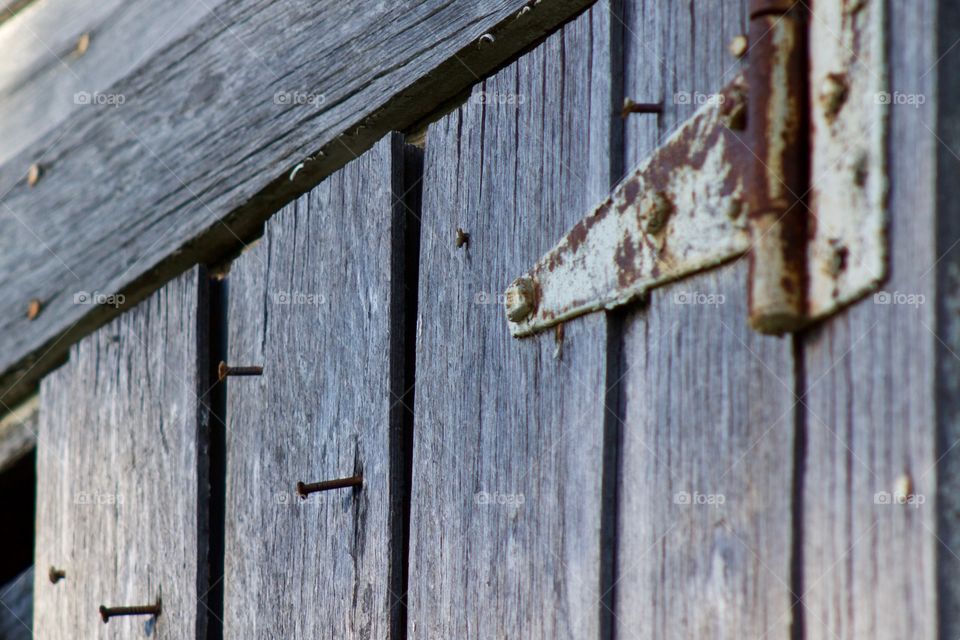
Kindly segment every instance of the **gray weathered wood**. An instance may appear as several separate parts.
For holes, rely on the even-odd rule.
[[[404,293],[399,261],[406,214],[402,202],[403,188],[403,142],[395,133],[282,211],[267,224],[263,240],[234,263],[229,278],[229,362],[264,366],[262,377],[228,379],[225,598],[225,636],[236,638],[396,638],[399,610],[392,607],[403,592],[403,541],[394,531],[408,515],[398,496],[405,498],[408,480],[395,455],[403,427],[394,410],[409,383],[398,379],[393,351],[404,337],[395,314],[402,309],[395,297]],[[298,498],[296,482],[314,482],[352,476],[363,473],[363,489],[344,489]]]
[[[4,640],[27,640],[34,637],[32,632],[34,568],[30,567],[11,581],[0,587],[0,637]]]
[[[0,163],[5,162],[59,124],[70,114],[80,109],[93,109],[97,107],[79,104],[75,94],[102,92],[188,31],[217,5],[219,0],[166,0],[159,2],[155,0],[43,0],[23,9],[13,18],[3,22],[4,9],[0,7],[0,51],[16,53],[0,57],[0,107]],[[85,34],[89,37],[85,53],[78,50],[79,39]]]
[[[747,262],[742,260],[652,292],[648,306],[625,317],[621,371],[623,411],[616,583],[616,638],[786,638],[790,630],[795,379],[791,340],[761,336],[747,327]],[[631,71],[625,91],[637,101],[664,101],[663,116],[631,115],[626,126],[624,153],[627,169],[639,162],[668,134],[737,73],[740,65],[725,52],[728,40],[746,29],[746,3],[652,2],[636,0],[625,5],[625,67]]]
[[[38,416],[39,398],[35,396],[19,405],[0,419],[0,472],[5,471],[33,449],[36,443],[38,424]]]
[[[509,58],[587,5],[589,0],[556,0],[531,4],[526,0],[429,0],[341,2],[246,0],[221,4],[186,36],[165,47],[135,72],[107,90],[125,98],[123,106],[81,110],[0,167],[0,295],[6,302],[0,309],[0,396],[5,403],[28,391],[39,375],[62,359],[69,343],[117,313],[111,305],[75,304],[77,292],[124,293],[129,304],[197,260],[209,260],[236,249],[258,233],[264,219],[368,147],[388,130],[407,127],[440,107]],[[28,165],[41,160],[46,173],[33,188],[24,180]],[[32,298],[43,302],[43,312],[31,322],[24,311]]]
[[[474,90],[466,105],[429,128],[426,149],[418,330],[410,559],[409,630],[410,638],[597,638],[601,624],[601,537],[607,320],[600,314],[568,325],[560,359],[555,357],[554,332],[520,341],[511,339],[498,295],[610,189],[611,54],[609,5],[603,2]],[[469,233],[469,245],[458,250],[454,243],[457,227]]]
[[[908,5],[890,2],[889,70],[891,91],[925,96],[924,105],[893,104],[890,109],[889,172],[889,278],[883,290],[905,296],[880,305],[868,298],[806,335],[802,341],[806,382],[803,405],[806,448],[803,493],[803,563],[804,621],[807,638],[937,638],[936,565],[955,567],[959,550],[950,531],[936,533],[937,475],[950,469],[950,458],[937,466],[934,356],[951,359],[942,340],[955,336],[949,326],[936,327],[934,298],[949,292],[952,280],[945,278],[945,291],[935,284],[937,251],[935,228],[936,158],[940,145],[934,135],[937,68],[936,9],[934,1]],[[904,476],[924,504],[883,504],[884,497],[904,487]],[[956,599],[943,604],[955,612]],[[954,85],[955,63],[948,83]],[[951,543],[941,545],[937,535]]]
[[[207,321],[203,314],[205,275],[199,267],[174,280],[143,303],[72,347],[69,362],[45,378],[41,386],[40,428],[37,449],[37,469],[36,574],[34,582],[35,632],[38,638],[99,638],[138,637],[152,627],[152,638],[205,638],[206,613],[198,599],[206,590],[206,534],[200,514],[206,511],[206,460],[203,447],[207,420],[199,399],[206,390],[199,373],[206,371],[205,352],[199,347]],[[141,617],[119,618],[103,624],[98,607],[151,604],[162,596],[163,612],[155,622]],[[53,585],[47,575],[51,566],[66,571],[66,578]]]
[[[937,435],[936,468],[937,554],[937,597],[939,633],[944,638],[960,637],[960,357],[960,250],[960,201],[958,197],[956,176],[960,174],[960,86],[955,80],[960,59],[960,51],[953,45],[960,40],[960,4],[943,0],[937,3],[936,26],[938,32],[935,71],[937,77],[936,110],[937,136],[943,144],[937,144],[936,223],[936,255],[940,258],[936,268],[936,323],[934,330],[939,339],[934,343]],[[912,29],[928,28],[931,23],[927,20]],[[922,58],[929,62],[930,50],[924,49]],[[925,111],[923,117],[930,117],[931,111]]]

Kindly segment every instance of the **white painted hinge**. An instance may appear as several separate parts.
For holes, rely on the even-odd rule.
[[[880,0],[847,0],[817,4],[815,18],[804,15],[805,6],[795,0],[753,0],[751,11],[749,61],[746,73],[736,78],[694,115],[549,252],[506,290],[506,312],[513,336],[528,336],[580,315],[625,304],[657,286],[746,255],[750,261],[750,322],[757,330],[773,334],[797,330],[846,306],[878,287],[886,270],[886,113],[889,100],[884,41],[885,3]]]

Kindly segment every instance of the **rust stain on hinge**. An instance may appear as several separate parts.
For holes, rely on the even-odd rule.
[[[650,156],[648,160],[617,186],[611,196],[573,227],[562,241],[539,261],[529,273],[515,281],[506,292],[507,313],[512,334],[519,337],[535,333],[570,318],[601,309],[615,307],[644,294],[649,288],[721,263],[746,252],[750,239],[745,212],[745,179],[753,158],[737,128],[742,125],[746,94],[745,79],[738,77],[702,108]]]
[[[747,196],[752,234],[749,277],[750,323],[757,331],[779,333],[798,329],[807,323],[805,267],[807,210],[804,201],[807,168],[805,79],[806,73],[806,50],[804,17],[794,1],[754,1],[751,5],[750,37],[751,47],[747,74],[750,90],[748,114],[748,135],[750,147],[755,157],[747,178]]]

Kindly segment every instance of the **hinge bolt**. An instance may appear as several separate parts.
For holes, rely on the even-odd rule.
[[[826,76],[821,84],[819,98],[820,104],[825,116],[828,121],[833,121],[836,117],[846,101],[847,95],[847,82],[845,74],[837,73],[831,73]]]
[[[461,228],[457,228],[455,238],[455,245],[457,248],[461,248],[469,244],[470,235]]]
[[[728,46],[728,50],[732,56],[738,59],[742,58],[747,53],[748,47],[748,40],[746,36],[741,34],[734,37],[730,42]]]
[[[66,573],[64,570],[51,566],[48,573],[48,576],[51,583],[55,584],[66,577]]]
[[[522,321],[528,317],[535,309],[535,287],[533,282],[530,278],[522,277],[514,281],[508,288],[505,293],[505,305],[507,316],[510,321],[517,323]]]
[[[642,209],[643,214],[646,220],[645,229],[646,233],[651,234],[657,233],[663,229],[669,217],[673,210],[673,205],[666,193],[659,191],[645,199]]]

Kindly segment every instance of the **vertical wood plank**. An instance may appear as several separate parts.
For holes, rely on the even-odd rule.
[[[803,595],[806,638],[937,638],[936,564],[952,566],[960,549],[938,542],[935,496],[938,472],[949,469],[950,459],[937,465],[934,363],[934,351],[945,348],[935,322],[937,264],[949,245],[937,250],[935,229],[936,157],[940,144],[934,135],[937,65],[936,2],[888,3],[890,89],[906,96],[925,96],[924,104],[891,104],[890,111],[889,158],[889,279],[882,287],[891,297],[868,298],[809,332],[803,340],[806,377],[803,408],[807,444],[803,488]],[[904,504],[890,504],[894,495],[908,485],[915,498]],[[941,332],[949,340],[949,324]],[[940,43],[944,50],[955,43]],[[941,153],[956,154],[947,147]]]
[[[747,328],[747,264],[742,260],[652,292],[648,307],[630,311],[623,320],[621,478],[616,579],[616,638],[785,638],[790,632],[795,379],[791,339],[764,337]],[[657,83],[662,83],[664,109],[657,135],[662,140],[736,74],[741,65],[725,51],[730,38],[746,31],[746,3],[652,2],[628,1],[625,14],[627,68],[663,78],[635,83],[653,99]],[[643,160],[659,141],[649,133],[651,116],[633,115],[630,120],[648,119],[628,126],[624,153],[628,168]]]
[[[35,634],[37,638],[98,638],[141,637],[147,630],[154,639],[205,638],[206,615],[197,598],[206,590],[206,540],[200,515],[205,509],[206,489],[204,440],[207,420],[203,405],[205,361],[205,272],[197,267],[167,285],[151,297],[73,347],[67,363],[42,382],[37,457],[37,503],[35,599]],[[102,622],[98,607],[152,604],[162,597],[163,611],[159,618],[128,617]],[[66,571],[66,578],[53,585],[47,575],[51,566]]]
[[[519,341],[510,338],[499,294],[609,190],[611,129],[610,6],[603,1],[506,69],[476,87],[466,105],[430,127],[426,149],[418,330],[410,563],[409,638],[597,638],[600,628],[601,540],[606,319],[599,314],[568,325],[559,357],[553,333]],[[457,250],[454,241],[458,226],[471,235],[468,246]]]
[[[396,300],[404,288],[395,261],[406,215],[402,202],[403,146],[400,136],[392,135],[268,221],[262,241],[235,262],[229,277],[228,352],[232,365],[263,365],[262,377],[228,377],[225,590],[225,638],[392,638],[395,632],[403,547],[392,526],[406,516],[396,498],[406,481],[390,446],[401,426],[394,409],[402,392],[391,386],[398,364],[390,355],[395,341],[403,338],[394,332]],[[347,477],[363,473],[363,489],[344,489],[298,498],[295,484]]]

